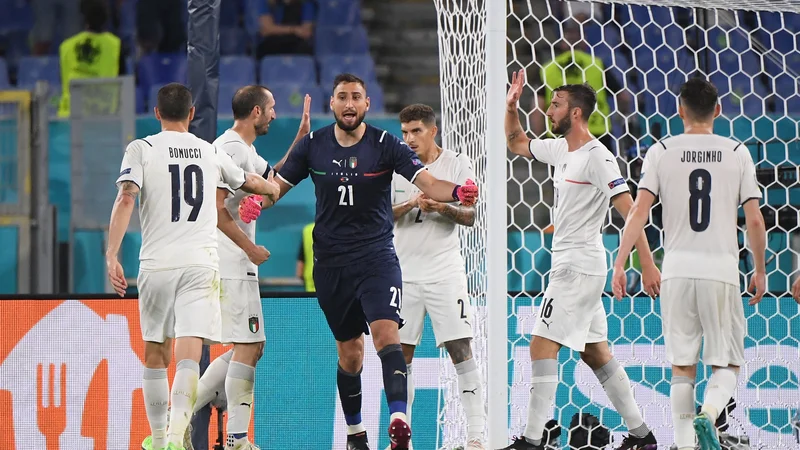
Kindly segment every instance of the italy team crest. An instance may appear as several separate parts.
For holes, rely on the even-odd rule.
[[[248,322],[250,331],[255,334],[259,331],[259,321],[257,316],[250,316]]]
[[[355,169],[357,166],[357,157],[350,157],[348,161],[348,167],[351,169]]]

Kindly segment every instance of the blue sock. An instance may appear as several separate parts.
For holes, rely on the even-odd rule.
[[[347,372],[340,366],[338,366],[337,375],[337,385],[343,412],[349,431],[358,432],[355,430],[360,430],[362,421],[361,414],[362,401],[361,388],[361,369],[356,373],[351,373]],[[348,432],[349,435],[354,433]]]
[[[400,344],[392,344],[386,346],[378,352],[382,365],[384,388],[389,408],[390,414],[399,413],[406,414],[407,404],[407,367],[404,356],[402,352],[402,348]]]

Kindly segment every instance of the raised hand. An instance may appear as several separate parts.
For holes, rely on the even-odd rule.
[[[525,71],[526,70],[522,69],[518,71],[513,73],[512,76],[511,85],[508,91],[507,96],[506,102],[508,107],[512,107],[516,108],[519,100],[520,99],[525,82]]]
[[[262,197],[259,195],[251,195],[242,199],[239,205],[238,211],[241,219],[244,223],[249,223],[259,217],[262,209],[261,206]]]
[[[311,99],[310,95],[306,94],[304,98],[304,103],[302,116],[299,128],[299,135],[305,135],[311,132],[310,116],[310,111]]]
[[[475,204],[479,195],[479,191],[477,186],[472,179],[468,179],[465,184],[458,187],[456,193],[456,194],[460,203],[466,206],[471,206]]]

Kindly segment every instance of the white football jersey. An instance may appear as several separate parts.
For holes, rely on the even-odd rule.
[[[460,249],[460,241],[457,230],[457,223],[435,212],[425,213],[415,207],[396,222],[394,232],[394,241],[403,276],[403,281],[415,283],[438,282],[453,278],[464,277],[465,265]],[[426,165],[427,170],[436,178],[464,185],[467,179],[475,179],[471,162],[467,155],[444,150],[433,163]],[[419,189],[405,178],[395,173],[392,182],[392,203],[397,204],[405,202],[420,193]]]
[[[754,163],[748,149],[736,141],[716,135],[685,134],[667,139],[649,149],[645,158],[639,188],[647,190],[659,197],[662,205],[662,220],[665,237],[662,279],[677,278],[704,279],[739,285],[737,221],[738,206],[751,199],[760,199],[762,195],[756,179]]]
[[[263,158],[258,155],[254,146],[246,144],[238,133],[229,129],[220,136],[213,142],[219,151],[228,154],[236,165],[248,173],[262,174],[266,178],[271,167]],[[257,280],[257,266],[250,261],[245,252],[221,231],[217,230],[219,242],[220,277],[224,279],[244,279]],[[233,195],[227,197],[225,204],[226,208],[237,224],[244,232],[251,241],[255,242],[256,222],[245,223],[239,218],[238,209],[240,201],[250,194],[240,190],[235,192],[225,181],[220,181],[218,187],[228,189]]]
[[[609,202],[612,197],[630,191],[622,176],[615,156],[598,140],[593,140],[571,153],[564,138],[553,139],[535,139],[530,142],[529,150],[534,159],[553,166],[554,206],[551,211],[554,228],[551,270],[564,269],[589,275],[607,276],[607,261],[601,233],[609,210]]]
[[[123,159],[117,185],[124,181],[132,181],[140,187],[141,195],[139,208],[142,234],[142,244],[140,252],[140,270],[163,270],[191,266],[204,266],[218,270],[216,193],[218,180],[222,177],[230,185],[239,188],[245,183],[245,172],[236,166],[227,154],[220,152],[211,144],[187,132],[162,131],[158,134],[135,140],[128,145]]]

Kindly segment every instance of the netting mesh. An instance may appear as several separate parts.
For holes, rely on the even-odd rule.
[[[800,4],[793,1],[653,1],[588,3],[538,0],[508,0],[508,71],[526,69],[528,83],[519,108],[528,136],[549,137],[545,116],[550,88],[566,83],[588,81],[601,97],[591,131],[614,152],[631,189],[635,193],[643,156],[658,139],[684,131],[677,113],[677,88],[690,76],[707,76],[719,89],[723,114],[717,121],[714,132],[743,142],[753,156],[764,195],[762,207],[768,230],[768,297],[757,307],[745,307],[747,317],[746,360],[735,397],[738,405],[728,431],[733,437],[747,435],[753,448],[795,448],[792,420],[800,404],[797,394],[800,383],[800,315],[796,304],[787,298],[800,247],[798,223],[800,205],[798,119],[800,115],[800,14]],[[551,212],[553,192],[548,166],[508,154],[508,248],[510,415],[509,434],[521,434],[526,421],[530,374],[529,341],[538,302],[548,279],[552,233]],[[485,157],[498,149],[482,147],[486,129],[483,84],[485,80],[485,5],[480,1],[434,0],[438,9],[444,146],[467,154],[474,160],[479,183],[485,179]],[[669,445],[673,438],[668,396],[671,371],[665,359],[659,302],[641,299],[614,303],[605,297],[611,347],[633,381],[636,398],[661,444]],[[625,428],[590,369],[565,350],[561,352],[561,378],[554,415],[565,431],[576,412],[594,413],[618,441]],[[483,266],[485,222],[480,205],[476,227],[462,231],[477,319],[477,359],[485,361],[485,271]],[[450,363],[443,357],[440,426],[443,433],[441,449],[463,445],[466,432]],[[623,219],[610,211],[603,234],[610,264],[618,246]],[[647,234],[658,264],[663,256],[659,207],[654,208]],[[740,233],[742,286],[753,265],[744,241],[744,219],[740,213]],[[629,292],[640,292],[638,259],[629,261]],[[699,368],[697,398],[702,399],[708,373]]]
[[[482,70],[485,53],[485,28],[486,16],[483,0],[434,0],[437,9],[439,28],[441,90],[443,99],[459,99],[442,103],[442,144],[444,148],[466,153],[472,160],[478,186],[486,182],[486,156],[484,149],[486,124],[484,87],[486,82],[486,71]],[[464,259],[466,263],[469,290],[474,313],[474,328],[473,353],[485,381],[486,377],[486,274],[485,267],[486,251],[485,247],[487,226],[485,202],[478,202],[476,220],[474,227],[459,227]],[[450,359],[443,354],[439,366],[441,380],[438,419],[440,432],[438,448],[452,449],[464,445],[466,440],[466,420],[460,404],[456,373]]]

